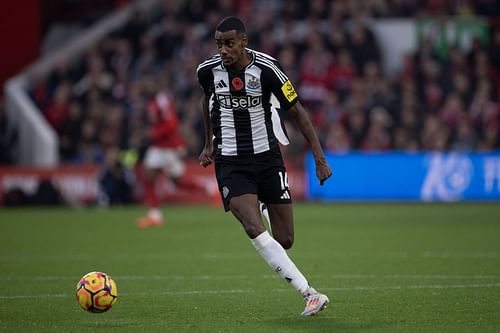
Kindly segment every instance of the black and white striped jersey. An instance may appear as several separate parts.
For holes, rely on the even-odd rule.
[[[199,65],[197,71],[198,79],[206,96],[210,97],[209,107],[214,136],[214,146],[217,156],[242,156],[262,153],[279,147],[277,143],[288,144],[288,139],[281,120],[276,109],[280,108],[287,110],[297,102],[298,96],[294,88],[276,59],[266,54],[248,49],[252,57],[252,62],[241,71],[236,72],[225,68],[219,55],[215,55]]]

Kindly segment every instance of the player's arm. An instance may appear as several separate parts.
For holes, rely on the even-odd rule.
[[[200,165],[206,167],[212,163],[213,155],[214,151],[213,142],[213,131],[210,116],[209,102],[213,92],[213,75],[211,75],[211,71],[204,66],[200,65],[197,70],[198,81],[199,81],[203,94],[203,97],[201,102],[202,106],[202,115],[204,127],[204,141],[205,139],[204,147],[202,151],[199,156]]]
[[[288,78],[277,61],[276,61],[269,67],[273,70],[267,72],[271,90],[278,99],[282,108],[291,112],[296,123],[304,137],[308,142],[316,163],[316,175],[321,186],[332,174],[332,171],[325,158],[323,151],[316,133],[308,115],[304,108],[298,100],[298,95],[289,79]],[[265,63],[269,63],[268,59]]]
[[[199,156],[200,163],[204,168],[212,163],[212,158],[214,150],[212,138],[213,138],[213,131],[210,118],[209,102],[210,96],[204,95],[202,99],[202,106],[203,120],[205,132],[204,136],[205,140],[204,148]]]
[[[332,174],[332,171],[325,157],[320,143],[315,130],[309,117],[306,111],[299,101],[295,101],[297,102],[291,106],[289,110],[293,117],[302,134],[307,141],[314,157],[316,165],[316,174],[321,186]]]

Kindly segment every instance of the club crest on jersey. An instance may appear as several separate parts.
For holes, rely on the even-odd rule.
[[[251,75],[251,79],[248,81],[246,86],[247,90],[256,90],[260,88],[261,87],[260,82],[256,77],[252,76]]]
[[[234,77],[231,82],[234,89],[238,91],[242,89],[244,85],[243,81],[238,77]]]
[[[282,91],[284,95],[289,102],[293,101],[297,96],[297,94],[293,86],[290,81],[291,80],[287,80],[283,85],[281,88]]]

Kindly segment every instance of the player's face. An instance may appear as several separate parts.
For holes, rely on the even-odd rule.
[[[225,67],[238,67],[238,63],[244,61],[245,49],[247,43],[247,39],[245,35],[241,36],[236,33],[236,30],[233,30],[225,32],[216,31],[215,35],[215,39],[217,46],[218,51],[221,56],[223,63]]]

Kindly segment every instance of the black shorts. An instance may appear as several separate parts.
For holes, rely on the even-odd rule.
[[[219,189],[224,205],[225,212],[229,210],[229,201],[233,197],[245,194],[256,194],[261,202],[269,204],[292,203],[291,196],[288,184],[288,178],[285,166],[280,152],[271,151],[253,155],[246,157],[224,157],[215,159],[215,171]]]

